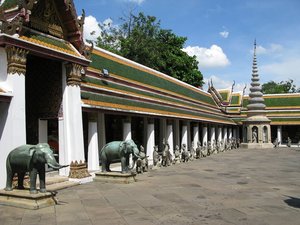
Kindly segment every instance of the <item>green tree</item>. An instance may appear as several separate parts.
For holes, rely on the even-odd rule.
[[[299,89],[297,89],[295,84],[294,84],[292,79],[290,79],[286,81],[282,81],[278,83],[277,83],[273,81],[270,81],[262,85],[262,92],[265,94],[271,94],[288,93],[295,93],[300,91]]]
[[[146,16],[142,13],[140,13],[136,16],[131,13],[129,17],[118,27],[110,27],[106,25],[101,27],[102,31],[101,35],[98,39],[97,46],[119,54],[127,58],[178,79],[194,86],[198,87],[203,85],[203,77],[198,68],[198,64],[196,57],[192,57],[182,50],[187,39],[188,38],[178,36],[170,30],[164,29],[161,28],[160,23],[154,16]]]

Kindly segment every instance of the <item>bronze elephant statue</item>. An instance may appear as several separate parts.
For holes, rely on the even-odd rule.
[[[7,178],[5,190],[10,191],[13,189],[12,184],[15,173],[19,174],[18,175],[18,189],[24,189],[23,182],[24,177],[26,172],[29,172],[30,182],[30,193],[33,194],[37,193],[36,182],[37,174],[39,174],[40,184],[40,192],[46,192],[45,173],[45,163],[49,166],[54,169],[60,169],[67,166],[60,166],[54,157],[53,151],[47,143],[42,143],[35,145],[23,145],[16,148],[10,152],[7,158],[6,162]]]
[[[127,140],[125,141],[114,141],[107,144],[100,150],[99,157],[101,164],[102,172],[106,172],[111,171],[109,167],[111,163],[120,162],[121,162],[121,172],[124,173],[130,172],[133,168],[137,159],[139,158],[139,150],[137,146],[134,142],[133,140]],[[129,158],[130,154],[132,154],[134,163],[133,163],[132,167],[129,167]]]

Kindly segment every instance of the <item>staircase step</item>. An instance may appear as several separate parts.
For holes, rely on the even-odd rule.
[[[46,185],[51,185],[57,183],[61,183],[69,180],[68,177],[58,176],[54,176],[52,177],[46,177]]]
[[[47,185],[46,187],[48,192],[49,191],[55,191],[71,187],[76,186],[80,184],[79,182],[69,181],[66,181],[58,183],[54,183],[50,185]]]

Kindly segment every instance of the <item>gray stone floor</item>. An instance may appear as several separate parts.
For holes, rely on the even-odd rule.
[[[284,148],[282,149],[254,150],[246,150],[242,149],[218,154],[207,158],[156,170],[138,176],[138,182],[126,185],[112,184],[90,183],[59,191],[58,195],[59,205],[39,210],[29,210],[0,206],[0,225],[34,225],[39,224],[52,225],[94,225],[98,224],[109,225],[124,225],[133,224],[150,225],[154,224],[159,225],[170,224],[174,225],[191,224],[227,225],[231,224],[240,225],[261,225],[265,224],[280,225],[300,225],[300,152],[297,148],[290,149]]]

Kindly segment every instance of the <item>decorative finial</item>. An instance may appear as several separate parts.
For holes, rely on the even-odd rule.
[[[256,55],[256,44],[257,46],[256,42],[256,38],[254,41],[254,55]]]

